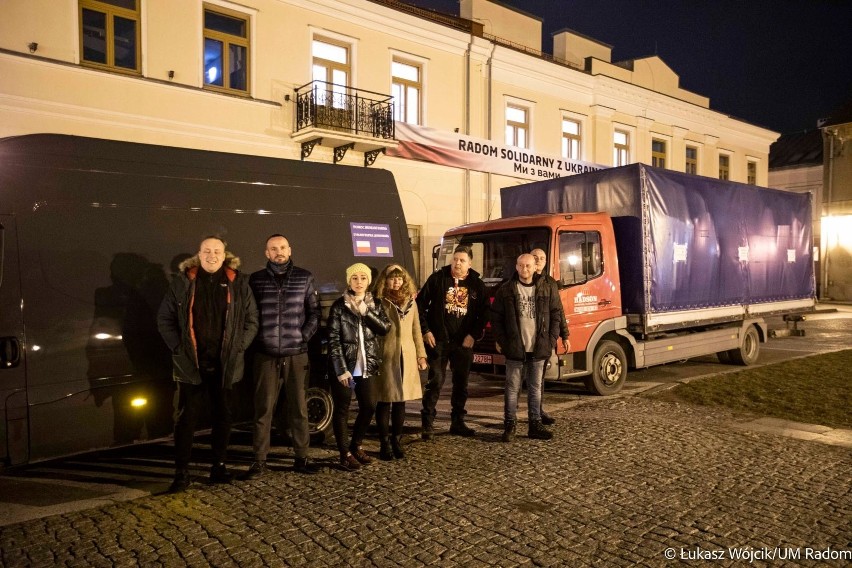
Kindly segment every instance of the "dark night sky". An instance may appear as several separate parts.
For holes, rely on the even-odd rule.
[[[816,122],[852,99],[852,0],[499,0],[503,3],[543,19],[543,52],[552,53],[552,32],[568,28],[610,45],[614,62],[657,54],[680,78],[680,87],[708,97],[712,109],[781,133],[791,133],[816,127]],[[411,4],[458,15],[458,0],[405,0]]]

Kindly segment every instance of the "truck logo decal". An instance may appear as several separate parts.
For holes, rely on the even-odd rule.
[[[596,311],[598,308],[598,297],[595,295],[590,295],[583,291],[579,291],[574,297],[574,313],[586,313]]]

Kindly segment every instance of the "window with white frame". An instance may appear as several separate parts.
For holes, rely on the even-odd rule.
[[[615,130],[613,134],[613,166],[620,166],[628,164],[630,147],[630,136],[628,132],[621,130]]]
[[[666,168],[666,142],[659,139],[652,139],[652,166],[662,168]]]
[[[140,72],[140,0],[79,0],[79,9],[81,61],[84,65],[125,72]]]
[[[747,184],[757,185],[757,163],[751,160],[747,162]]]
[[[204,87],[238,94],[248,94],[249,78],[249,18],[244,14],[205,3],[204,8],[204,60]]]
[[[691,174],[697,174],[698,168],[698,152],[697,147],[687,146],[685,150],[685,172]]]
[[[579,121],[567,118],[562,118],[562,156],[567,159],[580,160],[581,158],[580,150],[581,146],[581,125]]]
[[[346,108],[346,93],[351,72],[350,57],[350,46],[338,41],[320,37],[315,37],[312,42],[312,80],[325,84],[325,91],[321,88],[317,90],[318,104],[340,108]]]
[[[730,158],[728,155],[720,154],[719,157],[719,179],[724,180],[729,180],[730,174]]]
[[[394,99],[394,120],[414,124],[421,124],[421,118],[422,67],[412,62],[399,59],[395,57],[391,63],[392,86],[392,95]]]
[[[529,109],[515,104],[507,104],[505,115],[506,120],[505,141],[506,145],[515,146],[521,148],[528,148],[529,119]]]

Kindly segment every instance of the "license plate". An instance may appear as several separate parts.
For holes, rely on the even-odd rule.
[[[484,354],[474,353],[473,358],[473,363],[482,364],[492,364],[493,360],[491,354]]]

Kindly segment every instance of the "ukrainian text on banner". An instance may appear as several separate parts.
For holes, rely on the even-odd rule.
[[[525,149],[499,145],[489,140],[398,122],[395,126],[396,137],[399,143],[396,149],[387,148],[387,155],[427,161],[438,164],[510,176],[534,179],[550,179],[599,170],[608,167],[592,163],[538,154]]]

